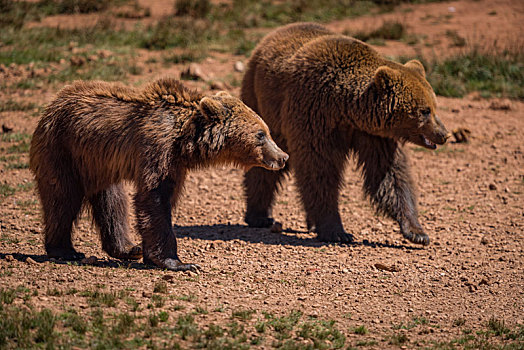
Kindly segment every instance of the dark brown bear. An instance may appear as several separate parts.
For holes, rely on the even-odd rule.
[[[241,99],[266,121],[277,144],[291,156],[288,167],[278,172],[270,172],[260,169],[253,169],[248,172],[244,181],[247,194],[247,211],[245,219],[250,226],[263,227],[272,225],[271,210],[278,185],[286,171],[293,169],[307,217],[308,228],[317,232],[320,241],[349,242],[354,238],[345,232],[338,209],[339,195],[344,169],[348,155],[353,154],[362,170],[364,181],[364,190],[379,212],[386,214],[398,222],[404,237],[415,243],[430,244],[419,222],[415,195],[406,155],[401,146],[407,141],[432,149],[446,141],[448,132],[436,114],[436,96],[426,80],[424,68],[419,61],[413,60],[404,65],[382,58],[373,48],[358,40],[331,32],[322,26],[310,23],[299,23],[283,27],[269,34],[258,44],[250,60],[242,85]]]
[[[272,140],[267,126],[260,117],[238,99],[223,92],[207,97],[186,89],[177,80],[163,79],[150,84],[140,91],[117,84],[101,82],[77,82],[63,89],[47,108],[34,133],[30,153],[30,166],[35,175],[43,209],[45,245],[48,256],[69,260],[80,259],[85,256],[74,249],[71,235],[72,227],[84,203],[90,205],[95,223],[99,229],[103,248],[110,256],[123,259],[138,259],[143,253],[144,261],[170,270],[197,270],[197,265],[183,263],[178,259],[176,238],[172,228],[171,211],[180,195],[186,175],[189,170],[219,163],[232,163],[245,167],[259,166],[274,170],[281,169],[288,157]],[[134,199],[137,221],[137,230],[142,238],[142,249],[132,243],[129,234],[127,197],[121,183],[126,180],[133,182],[137,188]]]

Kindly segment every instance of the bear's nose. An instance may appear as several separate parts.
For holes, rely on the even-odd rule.
[[[284,167],[284,166],[286,162],[289,158],[289,155],[285,153],[284,153],[282,157],[278,159],[278,163],[280,168]]]

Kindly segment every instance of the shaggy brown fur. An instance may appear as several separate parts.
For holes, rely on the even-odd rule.
[[[143,254],[144,260],[172,270],[196,269],[195,265],[181,263],[177,255],[176,238],[172,229],[171,208],[176,205],[188,170],[218,163],[234,163],[245,167],[262,166],[268,169],[281,169],[288,157],[273,141],[263,120],[239,100],[223,92],[207,97],[185,89],[177,80],[163,79],[152,83],[140,91],[120,85],[101,82],[77,82],[63,89],[47,108],[34,133],[30,153],[30,166],[35,175],[43,208],[45,245],[48,256],[66,259],[79,259],[85,256],[74,249],[71,237],[72,225],[76,220],[84,202],[91,206],[94,220],[100,232],[103,248],[112,258],[137,259]],[[124,180],[132,181],[136,187],[134,202],[137,220],[137,230],[142,237],[142,248],[133,245],[129,235],[127,198],[122,186]]]
[[[379,211],[388,215],[399,222],[403,236],[415,243],[429,244],[429,239],[418,222],[416,202],[407,159],[401,145],[407,141],[432,149],[446,141],[449,134],[436,115],[436,100],[434,92],[426,80],[424,68],[419,61],[413,60],[404,65],[382,58],[373,48],[353,38],[336,34],[317,24],[303,23],[285,26],[268,35],[258,44],[250,60],[242,85],[241,98],[268,123],[274,139],[292,158],[284,171],[270,173],[260,169],[251,169],[246,176],[247,208],[246,221],[250,226],[261,227],[272,225],[271,210],[275,193],[283,174],[291,167],[294,171],[299,191],[306,211],[308,228],[316,230],[320,240],[349,242],[353,238],[344,231],[338,208],[338,201],[344,167],[349,153],[355,155],[364,177],[364,190]]]

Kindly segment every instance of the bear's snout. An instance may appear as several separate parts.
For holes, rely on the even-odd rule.
[[[263,147],[262,154],[262,159],[263,167],[270,170],[278,170],[283,169],[289,157],[289,155],[280,149],[273,140],[268,140]]]

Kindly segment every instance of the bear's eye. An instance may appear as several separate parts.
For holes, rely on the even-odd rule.
[[[259,131],[256,135],[257,139],[261,141],[265,139],[266,137],[265,132],[261,130],[262,131]]]
[[[421,114],[424,118],[429,119],[431,116],[431,109],[429,108],[422,108],[420,112],[421,112]]]

